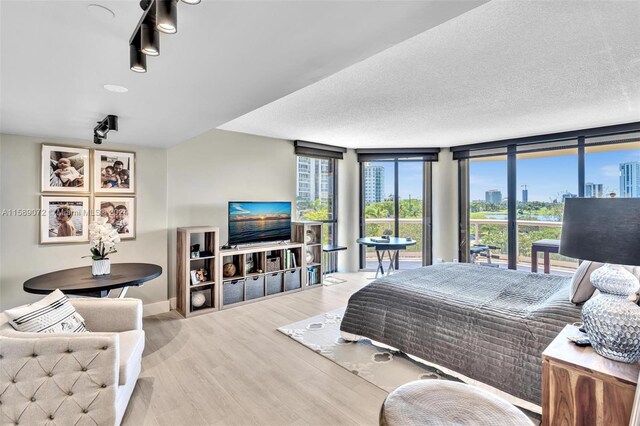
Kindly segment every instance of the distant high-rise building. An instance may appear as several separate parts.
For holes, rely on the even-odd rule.
[[[485,192],[485,200],[487,203],[500,204],[502,201],[502,195],[501,191],[497,190],[493,189],[495,190],[489,190]]]
[[[620,172],[620,197],[640,197],[640,162],[627,162],[619,164]]]
[[[329,189],[329,184],[328,165],[326,160],[299,156],[297,159],[298,172],[297,187],[297,198],[304,201],[309,201],[317,199],[324,201],[328,201]]]
[[[592,183],[590,182],[585,184],[585,189],[584,196],[587,198],[602,198],[604,194],[603,185],[604,184],[596,183]]]
[[[564,192],[566,193],[562,194],[562,202],[569,198],[577,198],[578,196],[579,195],[568,192]]]
[[[522,201],[523,203],[527,203],[528,201],[528,189],[523,189],[522,192]]]
[[[365,203],[368,204],[380,202],[384,200],[384,177],[385,171],[383,166],[379,166],[365,165],[364,170],[364,193]]]

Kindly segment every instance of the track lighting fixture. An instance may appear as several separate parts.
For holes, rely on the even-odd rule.
[[[107,133],[111,130],[118,131],[118,117],[114,115],[107,115],[103,120],[99,121],[97,125],[94,128],[94,144],[101,144],[103,140],[107,138]]]
[[[136,45],[132,44],[130,47],[130,69],[135,72],[142,73],[146,73],[146,56]]]
[[[170,34],[173,34],[177,32],[177,0],[155,0],[156,12],[156,27],[159,31]]]
[[[159,43],[159,33],[157,29],[146,23],[143,23],[140,28],[141,40],[141,52],[147,55],[153,56],[157,56],[160,52]]]
[[[142,73],[146,72],[146,55],[153,56],[158,56],[160,53],[160,32],[171,34],[177,33],[177,10],[178,0],[140,0],[140,6],[144,12],[131,37],[129,42],[130,46],[130,67],[132,71]],[[192,5],[198,4],[202,0],[181,0],[185,3]]]

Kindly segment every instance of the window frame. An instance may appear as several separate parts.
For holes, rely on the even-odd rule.
[[[508,269],[517,269],[518,260],[517,245],[517,154],[526,151],[528,146],[540,144],[540,151],[551,151],[563,146],[570,148],[577,148],[578,170],[578,197],[584,197],[586,180],[586,148],[598,144],[616,144],[631,141],[621,136],[640,132],[640,122],[551,134],[512,139],[460,146],[451,148],[454,160],[458,160],[458,197],[459,228],[458,235],[459,251],[458,255],[461,262],[468,262],[470,257],[469,253],[470,217],[469,181],[470,159],[486,156],[507,155],[508,228]],[[587,141],[587,138],[611,138],[607,141],[599,142]],[[623,138],[615,141],[616,136]]]
[[[405,158],[402,156],[391,156],[387,157],[382,156],[368,159],[359,162],[359,234],[361,239],[366,235],[365,228],[366,224],[365,211],[366,204],[365,197],[365,165],[369,162],[382,161],[386,161],[394,164],[394,209],[396,213],[399,211],[399,199],[397,195],[399,191],[399,163],[410,161],[422,161],[423,165],[423,198],[422,239],[423,243],[422,254],[422,266],[430,266],[433,262],[432,203],[432,179],[433,175],[432,170],[432,164],[433,160],[422,158]],[[366,249],[363,245],[359,245],[359,270],[366,270]],[[399,215],[395,213],[394,218],[394,226],[395,236],[398,237],[399,224],[400,220]],[[396,259],[394,267],[398,270],[399,264],[399,259]]]
[[[298,159],[301,158],[307,158],[313,161],[316,160],[323,161],[325,160],[332,163],[330,169],[332,166],[333,171],[330,185],[327,186],[334,188],[332,196],[327,198],[332,201],[328,205],[329,216],[333,219],[321,220],[313,220],[323,224],[331,224],[331,232],[329,233],[329,237],[333,244],[337,244],[338,232],[338,162],[338,158],[332,158],[318,157],[298,154],[296,157],[296,220],[306,220],[300,217],[297,202],[299,188],[299,177],[300,175]],[[326,172],[322,171],[322,165],[320,165],[319,170],[321,174]],[[310,170],[302,173],[310,174]],[[310,186],[308,189],[310,193]]]

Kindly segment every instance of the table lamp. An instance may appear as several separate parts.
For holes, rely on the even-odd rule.
[[[640,360],[640,307],[628,297],[638,292],[640,285],[638,280],[624,265],[640,265],[640,198],[574,198],[565,200],[564,214],[559,254],[583,260],[599,261],[606,264],[592,273],[590,282],[601,292],[585,303],[582,312],[585,329],[595,351],[606,358],[633,364]]]

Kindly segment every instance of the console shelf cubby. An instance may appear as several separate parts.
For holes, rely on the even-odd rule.
[[[177,274],[176,309],[185,317],[216,311],[219,309],[219,290],[220,284],[218,266],[219,248],[219,227],[201,226],[199,227],[185,227],[177,229],[177,253],[176,268]],[[195,245],[199,246],[197,256],[190,251]],[[194,306],[193,300],[203,303]],[[191,277],[195,274],[196,280]]]
[[[323,262],[322,241],[323,235],[322,222],[302,221],[292,223],[292,238],[296,241],[300,242],[304,244],[304,288],[310,288],[322,284],[323,270]]]
[[[304,263],[304,244],[293,242],[288,243],[248,246],[232,249],[224,249],[220,251],[218,268],[220,276],[218,281],[222,283],[219,297],[221,309],[225,309],[291,292],[299,291],[305,288]]]

